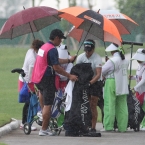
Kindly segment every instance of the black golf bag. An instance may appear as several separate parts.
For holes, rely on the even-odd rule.
[[[93,72],[90,63],[83,63],[81,64],[77,64],[72,68],[71,73],[78,76],[78,81],[76,81],[73,89],[72,96],[72,102],[70,110],[67,112],[65,112],[64,126],[65,132],[65,136],[81,136],[89,132],[88,128],[91,126],[92,115],[91,112],[90,105],[88,97],[88,91],[86,87],[84,86],[92,79],[93,75]]]
[[[127,97],[128,113],[128,127],[130,127],[130,128],[135,130],[133,131],[139,131],[140,127],[140,123],[141,123],[145,114],[141,106],[139,101],[129,88],[129,95]]]

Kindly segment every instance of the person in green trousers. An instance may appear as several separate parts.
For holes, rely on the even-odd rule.
[[[113,131],[114,129],[114,123],[116,117],[118,130],[120,132],[125,132],[127,128],[128,122],[128,117],[127,98],[127,94],[129,94],[128,85],[128,79],[127,72],[129,64],[129,61],[126,60],[123,53],[124,53],[123,49],[119,48],[117,44],[112,43],[107,47],[105,51],[107,52],[111,52],[112,56],[112,58],[108,59],[106,63],[103,65],[102,70],[102,74],[105,80],[104,93],[103,92],[104,98],[104,116],[103,123],[105,131]]]

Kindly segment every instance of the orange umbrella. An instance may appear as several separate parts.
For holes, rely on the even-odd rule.
[[[99,40],[99,38],[98,37],[93,35],[90,33],[88,33],[85,31],[84,30],[75,28],[75,26],[73,26],[68,33],[67,36],[71,37],[75,39],[79,42],[82,42],[87,39]]]
[[[108,19],[112,21],[116,26],[118,29],[120,34],[122,35],[126,34],[130,34],[133,29],[136,29],[134,28],[138,26],[138,24],[136,22],[126,15],[115,10],[100,10],[97,12],[104,16]]]
[[[60,10],[59,11],[60,14],[58,15],[62,18],[63,18],[73,24],[77,29],[81,29],[87,32],[87,33],[86,37],[89,33],[102,40],[102,41],[106,41],[115,43],[119,45],[121,45],[122,40],[118,30],[114,24],[109,20],[96,12],[95,11],[80,7],[76,7],[78,6],[74,7],[71,7]]]

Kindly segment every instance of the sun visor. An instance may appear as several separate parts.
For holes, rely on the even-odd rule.
[[[143,50],[145,49],[139,48],[133,57],[131,58],[132,60],[145,61],[145,53],[143,53]]]

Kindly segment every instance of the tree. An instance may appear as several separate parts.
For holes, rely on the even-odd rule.
[[[117,7],[120,11],[121,12],[125,14],[130,17],[139,24],[139,27],[140,29],[138,33],[143,32],[141,33],[145,34],[145,22],[144,20],[145,16],[145,11],[144,13],[145,7],[145,1],[143,0],[114,0],[116,1],[116,5]]]

